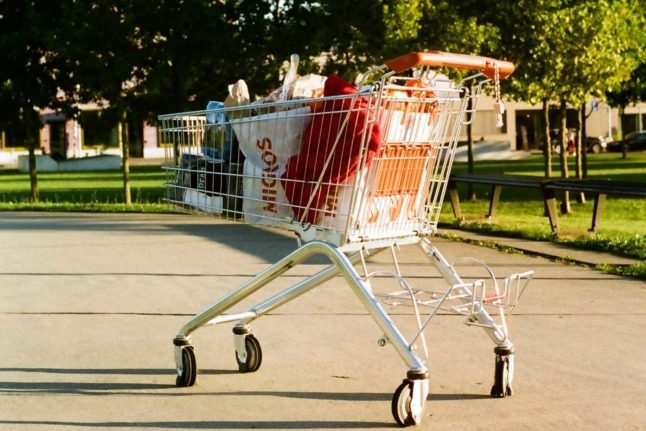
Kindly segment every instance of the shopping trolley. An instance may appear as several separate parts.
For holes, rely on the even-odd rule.
[[[482,89],[493,83],[497,109],[501,107],[499,81],[513,72],[513,64],[484,57],[436,52],[410,53],[369,70],[355,88],[336,76],[326,78],[323,97],[252,103],[212,110],[160,116],[162,143],[167,145],[167,201],[185,210],[209,213],[246,223],[271,226],[295,232],[299,244],[296,250],[212,303],[184,324],[174,339],[177,386],[192,386],[196,383],[197,367],[195,352],[190,335],[203,326],[233,323],[235,355],[240,372],[255,372],[262,363],[262,349],[249,323],[340,274],[382,331],[378,345],[391,344],[409,368],[405,378],[394,393],[391,408],[396,422],[403,426],[420,423],[429,391],[428,352],[424,331],[439,311],[463,314],[468,325],[481,327],[494,342],[495,368],[492,397],[511,396],[514,371],[514,347],[509,337],[505,314],[513,310],[534,273],[530,271],[511,275],[500,282],[486,264],[478,262],[486,271],[486,277],[473,280],[462,279],[455,268],[470,257],[449,263],[429,238],[435,233],[462,124],[472,121]],[[234,306],[298,264],[317,254],[329,260],[329,266],[243,311],[231,311]],[[398,247],[417,244],[446,281],[445,287],[413,286],[401,273],[397,258]],[[387,311],[397,305],[409,306],[414,317],[414,332],[406,337]],[[390,250],[394,270],[368,272],[366,256]],[[455,68],[474,72],[455,83],[441,73]],[[375,289],[375,280],[392,279],[395,287],[385,292]]]

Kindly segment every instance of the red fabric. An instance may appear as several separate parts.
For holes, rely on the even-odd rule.
[[[354,97],[340,100],[325,100],[314,107],[312,120],[303,133],[300,152],[289,159],[284,174],[280,177],[287,198],[293,206],[295,218],[300,221],[309,200],[313,196],[311,206],[303,221],[307,223],[315,223],[320,214],[317,209],[325,210],[327,196],[336,192],[335,184],[344,183],[354,175],[359,167],[366,116],[367,100],[363,97]],[[332,75],[327,78],[324,88],[324,97],[357,94],[356,88],[336,75]],[[371,161],[374,155],[381,148],[381,136],[379,127],[376,123],[369,129],[370,134],[365,141],[367,146],[366,165]],[[315,192],[315,184],[322,177],[322,185]],[[332,151],[332,157],[326,170],[325,161]],[[346,128],[343,124],[348,116],[350,112]],[[337,135],[339,139],[335,146]]]

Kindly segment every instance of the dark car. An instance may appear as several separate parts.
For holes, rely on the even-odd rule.
[[[623,140],[610,143],[607,146],[608,151],[615,152],[619,152],[623,151],[624,146],[627,151],[642,151],[646,150],[646,131],[640,131],[627,134]]]

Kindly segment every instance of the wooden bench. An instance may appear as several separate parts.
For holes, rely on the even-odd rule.
[[[646,183],[629,182],[598,179],[551,179],[544,181],[542,186],[552,232],[558,232],[558,215],[556,199],[556,191],[565,191],[589,193],[594,195],[594,202],[592,219],[592,223],[589,232],[595,232],[600,222],[602,213],[605,205],[607,195],[612,195],[635,198],[646,198]]]
[[[457,188],[457,183],[477,184],[491,185],[491,189],[489,203],[489,209],[486,217],[489,219],[493,218],[500,196],[503,186],[541,189],[543,179],[539,177],[501,175],[481,175],[464,173],[466,174],[451,174],[449,178],[448,188],[449,196],[455,218],[461,221],[462,217],[459,196]]]
[[[503,186],[510,187],[540,189],[544,200],[552,232],[558,233],[558,213],[556,199],[556,191],[584,192],[594,195],[592,222],[589,232],[594,232],[598,227],[605,204],[607,195],[614,195],[635,198],[646,198],[646,183],[629,182],[593,179],[565,179],[521,176],[499,175],[453,174],[449,177],[448,190],[454,216],[460,221],[462,218],[457,183],[492,185],[489,201],[489,208],[486,218],[493,219]]]

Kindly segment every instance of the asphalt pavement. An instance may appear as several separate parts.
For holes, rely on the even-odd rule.
[[[405,364],[390,345],[378,346],[380,330],[341,277],[335,278],[252,323],[264,354],[258,372],[240,374],[236,363],[230,324],[203,328],[192,334],[199,370],[197,386],[176,388],[172,339],[192,315],[296,248],[296,242],[288,233],[204,217],[179,215],[36,213],[0,212],[0,431],[9,430],[374,429],[392,429],[391,396],[406,374]],[[432,241],[466,279],[482,277],[483,266],[463,257],[482,259],[498,277],[532,268],[536,275],[507,323],[517,352],[514,396],[496,400],[489,396],[494,370],[493,343],[480,328],[463,325],[464,317],[443,312],[433,318],[427,331],[431,388],[421,429],[438,430],[646,430],[646,282],[605,274],[584,266],[562,264],[544,257],[564,252],[545,243],[542,253],[511,254],[476,245],[439,238]],[[443,286],[441,279],[419,248],[402,247],[399,266],[411,284]],[[324,267],[324,260],[315,258],[290,270],[241,305],[242,309]],[[407,307],[386,307],[405,334],[414,329],[414,317]],[[389,268],[387,252],[369,258],[368,268]],[[381,278],[375,282],[375,289],[387,288]],[[585,259],[604,260],[608,257],[590,255]]]

